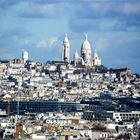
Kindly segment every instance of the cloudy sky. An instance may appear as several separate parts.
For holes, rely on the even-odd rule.
[[[67,33],[70,41],[71,48],[71,59],[73,59],[73,55],[76,49],[80,52],[81,45],[84,39],[84,35],[87,34],[92,50],[92,54],[94,53],[94,49],[96,49],[100,56],[104,65],[110,68],[113,67],[118,68],[123,67],[127,67],[131,68],[135,72],[140,73],[140,0],[0,0],[0,59],[15,58],[21,58],[21,54],[23,50],[28,50],[30,59],[42,62],[46,62],[48,60],[61,60],[61,47],[62,43],[65,33]]]

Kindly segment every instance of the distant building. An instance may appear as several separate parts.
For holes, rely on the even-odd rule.
[[[22,56],[23,63],[25,64],[28,59],[28,52],[27,51],[23,51]]]
[[[66,33],[62,46],[62,61],[69,62],[70,60],[70,46],[69,41]]]
[[[86,34],[84,42],[82,43],[81,50],[81,56],[80,58],[77,52],[77,49],[74,55],[74,65],[76,66],[80,64],[81,65],[93,67],[91,66],[101,66],[101,60],[98,55],[96,51],[97,50],[95,50],[93,58],[92,59],[91,52],[92,52],[90,44],[88,40],[87,36]]]
[[[16,64],[22,64],[22,61],[19,59],[13,59],[11,63]]]
[[[86,111],[83,113],[83,119],[88,120],[104,121],[107,121],[108,119],[113,120],[115,120],[115,122],[125,121],[138,120],[140,119],[140,111],[125,112],[121,112],[107,111],[88,111],[90,110]]]

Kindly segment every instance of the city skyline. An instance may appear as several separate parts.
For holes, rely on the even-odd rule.
[[[140,59],[140,15],[140,2],[137,0],[132,1],[130,0],[117,1],[115,0],[107,0],[103,1],[97,0],[80,0],[76,2],[73,0],[66,1],[62,0],[30,0],[30,2],[25,0],[8,0],[6,1],[2,0],[0,3],[0,24],[1,22],[0,31],[0,59],[13,58],[21,58],[22,50],[27,50],[29,53],[29,59],[33,59],[37,61],[44,62],[48,60],[61,60],[62,45],[65,34],[67,32],[70,43],[70,57],[73,61],[73,56],[76,49],[80,55],[80,49],[83,42],[85,34],[88,34],[88,39],[91,45],[92,50],[96,49],[100,56],[102,60],[102,64],[108,67],[127,67],[131,68],[135,72],[140,73],[139,69],[140,65],[139,61]]]

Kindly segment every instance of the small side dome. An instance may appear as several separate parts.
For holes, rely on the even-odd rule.
[[[99,59],[99,57],[96,51],[96,50],[95,48],[94,55],[94,59]]]
[[[82,52],[87,51],[91,50],[90,44],[87,38],[87,35],[85,35],[85,40],[82,45],[81,47],[81,51],[84,51]]]

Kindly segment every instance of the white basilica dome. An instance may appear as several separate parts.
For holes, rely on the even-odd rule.
[[[92,51],[91,50],[90,44],[87,38],[87,34],[85,37],[85,41],[83,43],[81,47],[81,51],[84,52]]]

